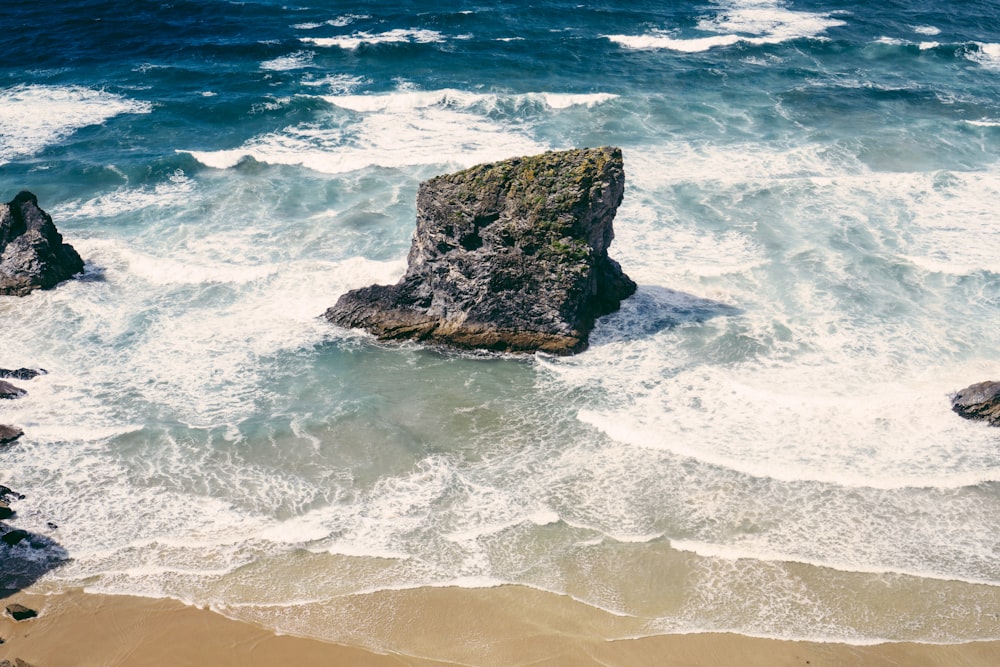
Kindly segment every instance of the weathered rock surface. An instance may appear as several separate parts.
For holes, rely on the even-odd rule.
[[[952,399],[952,408],[954,412],[967,419],[987,421],[991,426],[1000,426],[1000,382],[988,381],[972,385],[956,393]]]
[[[637,287],[607,254],[614,235],[612,222],[624,192],[623,158],[619,148],[604,147],[548,153],[487,164],[434,178],[421,184],[417,196],[417,226],[409,253],[407,274],[394,286],[375,285],[346,293],[324,314],[332,323],[351,328],[363,328],[383,339],[414,339],[463,347],[505,351],[545,351],[564,355],[584,349],[596,318],[614,311]]]
[[[13,442],[23,435],[23,431],[17,427],[6,425],[0,425],[0,445],[5,445]]]
[[[25,295],[37,288],[48,289],[82,271],[84,264],[78,253],[68,244],[64,243],[50,216],[38,207],[36,195],[23,190],[9,203],[0,205],[0,295]]]
[[[43,369],[35,369],[21,368],[13,370],[0,368],[0,378],[5,379],[9,379],[30,380],[39,375],[43,375],[48,373]]]
[[[15,386],[5,381],[0,380],[0,399],[12,399],[20,397],[27,393],[25,390]]]
[[[19,621],[28,620],[37,616],[37,612],[23,605],[14,603],[6,606],[6,611],[14,620]]]

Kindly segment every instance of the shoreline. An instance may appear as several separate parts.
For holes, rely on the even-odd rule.
[[[727,633],[670,634],[628,639],[603,637],[592,614],[580,614],[576,606],[516,587],[488,589],[420,589],[351,596],[351,610],[368,620],[357,627],[373,627],[373,634],[353,642],[330,641],[277,632],[250,621],[237,620],[211,610],[189,606],[176,600],[87,593],[79,589],[50,593],[33,588],[3,599],[3,605],[20,603],[39,611],[38,618],[17,622],[5,614],[0,620],[0,661],[21,658],[35,667],[141,666],[214,665],[218,667],[275,664],[392,667],[441,667],[459,665],[536,665],[695,666],[738,665],[742,667],[911,665],[950,667],[984,667],[1000,664],[1000,640],[953,644],[891,643],[859,645],[759,638]],[[290,611],[310,618],[312,609],[289,607]]]

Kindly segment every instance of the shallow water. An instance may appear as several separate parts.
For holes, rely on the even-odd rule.
[[[168,597],[230,609],[282,628],[290,610],[330,604],[352,593],[447,585],[482,587],[513,583],[560,593],[634,620],[646,633],[728,629],[745,634],[848,641],[1000,639],[1000,451],[994,431],[951,414],[948,393],[996,373],[1000,240],[994,224],[1000,193],[1000,25],[992,2],[949,7],[758,1],[634,5],[629,9],[551,2],[443,11],[415,2],[290,6],[269,2],[116,3],[62,2],[44,11],[51,29],[0,37],[0,184],[6,200],[29,188],[88,263],[84,278],[29,297],[1,299],[0,367],[41,366],[51,372],[26,384],[28,398],[0,406],[0,421],[23,427],[27,435],[4,454],[0,481],[30,495],[19,507],[20,525],[55,539],[73,559],[46,577],[55,586]],[[343,291],[403,274],[420,180],[475,163],[552,149],[603,144],[622,146],[628,182],[611,253],[641,287],[619,312],[599,320],[588,351],[572,358],[491,356],[384,343],[332,327],[318,317]],[[40,9],[17,8],[12,25],[36,25]],[[337,640],[319,619],[301,631]]]

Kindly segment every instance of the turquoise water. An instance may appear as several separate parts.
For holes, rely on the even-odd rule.
[[[19,506],[19,525],[57,540],[72,560],[45,576],[50,585],[173,598],[238,611],[284,630],[288,611],[360,592],[443,585],[482,587],[513,583],[556,592],[641,621],[646,633],[727,629],[753,635],[850,641],[1000,639],[1000,449],[996,432],[951,414],[948,393],[996,375],[1000,318],[998,203],[1000,199],[1000,6],[986,2],[939,8],[927,3],[726,2],[612,5],[553,2],[438,8],[428,3],[94,2],[15,8],[0,54],[0,198],[29,188],[88,263],[85,276],[51,291],[0,300],[0,367],[41,366],[51,372],[26,384],[28,398],[0,406],[0,422],[21,425],[27,435],[3,454],[0,481],[29,495]],[[476,163],[553,149],[607,144],[623,147],[627,182],[611,254],[641,287],[619,312],[599,320],[587,352],[572,358],[462,354],[410,344],[381,344],[318,317],[343,291],[403,275],[420,180]],[[337,629],[319,623],[294,630],[338,640]]]

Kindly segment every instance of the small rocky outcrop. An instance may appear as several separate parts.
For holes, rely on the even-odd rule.
[[[37,612],[23,605],[14,603],[6,606],[6,611],[8,615],[16,621],[21,621],[31,619],[37,617]]]
[[[333,323],[350,328],[362,328],[383,339],[413,339],[462,347],[516,352],[543,351],[564,355],[584,349],[596,318],[618,309],[621,300],[631,295],[637,287],[607,254],[614,235],[612,223],[624,191],[623,157],[619,148],[604,147],[553,152],[488,164],[433,178],[420,185],[417,198],[417,226],[409,253],[407,274],[394,286],[375,285],[345,293],[324,315]]]
[[[972,385],[961,390],[954,395],[951,402],[953,411],[965,418],[973,420],[987,421],[991,426],[1000,426],[1000,382],[987,381]]]
[[[23,430],[13,426],[0,424],[0,446],[14,442],[23,435]]]
[[[23,190],[9,203],[0,205],[0,295],[10,295],[23,296],[38,288],[48,289],[84,270],[84,264],[78,253],[68,244],[64,243],[50,216],[39,208],[36,195]]]
[[[30,380],[39,375],[43,375],[48,373],[43,369],[37,369],[21,368],[13,370],[0,368],[0,379],[7,379]]]
[[[27,393],[25,390],[0,379],[0,399],[12,399],[21,397]]]

